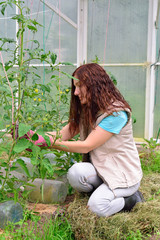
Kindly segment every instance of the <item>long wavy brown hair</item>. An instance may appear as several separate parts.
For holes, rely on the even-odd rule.
[[[90,64],[85,64],[79,67],[73,72],[72,76],[77,78],[80,82],[80,88],[82,85],[86,87],[87,93],[86,100],[86,104],[82,105],[78,97],[74,95],[75,87],[73,83],[73,78],[71,85],[71,92],[70,113],[69,115],[70,131],[73,135],[79,128],[80,121],[82,121],[85,128],[89,127],[93,129],[97,118],[99,113],[107,112],[109,116],[118,109],[124,109],[128,108],[131,112],[131,108],[119,91],[116,87],[111,79],[104,69],[99,65],[95,63],[88,63]]]

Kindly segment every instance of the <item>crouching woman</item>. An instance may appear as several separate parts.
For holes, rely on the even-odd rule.
[[[74,71],[71,86],[71,99],[69,120],[67,125],[61,131],[61,139],[54,141],[54,132],[48,132],[52,143],[52,148],[70,152],[83,153],[83,162],[76,163],[68,170],[68,179],[71,186],[80,192],[91,192],[88,203],[88,208],[99,216],[107,217],[123,210],[130,211],[137,202],[141,202],[143,198],[140,192],[138,191],[142,177],[142,171],[139,157],[133,137],[132,129],[131,108],[119,91],[113,83],[109,76],[101,66],[95,63],[90,63],[81,66]],[[80,132],[80,140],[76,140],[68,141]]]

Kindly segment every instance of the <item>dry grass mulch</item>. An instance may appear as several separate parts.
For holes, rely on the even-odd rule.
[[[87,209],[86,204],[87,206],[88,197],[87,195],[77,194],[73,202],[69,206],[67,210],[69,220],[72,226],[73,232],[74,230],[76,240],[115,240],[132,239],[128,237],[133,233],[135,234],[140,231],[141,236],[145,239],[160,239],[160,238],[154,238],[153,236],[160,228],[160,174],[149,174],[151,175],[144,176],[141,184],[140,191],[142,192],[145,199],[145,202],[137,204],[130,213],[118,213],[110,217],[106,218],[102,217],[98,217]],[[131,238],[134,239],[141,239],[143,238]],[[148,236],[152,234],[152,238]]]

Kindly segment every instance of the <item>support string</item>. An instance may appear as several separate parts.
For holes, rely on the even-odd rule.
[[[106,30],[106,34],[105,43],[104,52],[103,65],[105,62],[105,56],[106,52],[107,40],[108,27],[109,19],[110,3],[110,0],[108,2],[108,8],[107,19]]]
[[[59,13],[59,63],[61,60],[61,35],[60,37],[61,33],[61,18]],[[61,99],[60,92],[60,65],[59,68],[59,106],[60,104],[60,97]],[[61,0],[59,0],[59,12],[60,14],[61,6]],[[60,111],[59,113],[59,121],[60,119]]]
[[[11,92],[12,98],[12,124],[14,124],[14,97],[12,89],[7,75],[7,72],[6,72],[4,63],[1,51],[0,50],[0,55],[3,68],[7,81]]]

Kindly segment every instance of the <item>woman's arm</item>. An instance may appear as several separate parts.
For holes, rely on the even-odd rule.
[[[110,138],[113,136],[113,133],[107,131],[98,126],[88,135],[88,137],[83,141],[74,141],[56,140],[55,143],[50,147],[52,148],[65,151],[68,152],[85,153],[87,153],[98,147],[103,144]]]
[[[34,141],[32,141],[34,144],[40,147],[48,147],[52,148],[52,147],[54,144],[56,139],[55,139],[57,134],[54,130],[53,132],[47,132],[46,135],[50,138],[51,146],[48,146],[44,138],[40,135],[38,135],[38,140]],[[68,123],[65,127],[64,126],[60,132],[60,135],[58,140],[56,141],[66,141],[73,138],[73,137],[79,133],[79,131],[77,131],[73,136],[70,132],[69,129],[69,125]],[[35,132],[34,133],[31,129],[28,133],[28,136],[31,137],[32,137]]]
[[[72,136],[69,130],[69,125],[68,123],[65,127],[64,126],[60,132],[60,138],[62,141],[66,141],[73,138],[73,137],[79,133],[79,131],[78,131],[73,135]],[[47,132],[46,135],[50,136],[54,136],[55,137],[56,136],[56,132],[55,131],[53,132]]]

